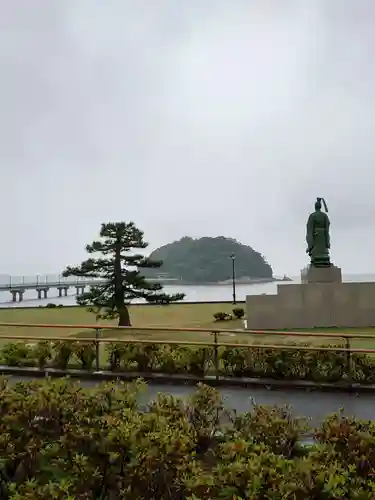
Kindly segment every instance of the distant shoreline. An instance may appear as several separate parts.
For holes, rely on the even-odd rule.
[[[244,277],[236,278],[235,281],[236,285],[249,285],[264,284],[278,282],[289,282],[293,281],[290,277],[285,276],[282,278],[278,278],[274,277],[270,278],[254,278]],[[225,286],[232,285],[232,278],[224,281],[218,282],[189,282],[181,280],[171,281],[166,281],[160,280],[159,282],[164,286],[211,286]]]

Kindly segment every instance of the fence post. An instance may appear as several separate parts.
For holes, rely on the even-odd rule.
[[[346,353],[346,359],[347,369],[349,380],[349,384],[353,383],[352,382],[352,369],[351,364],[352,366],[351,359],[351,354],[350,350],[351,346],[350,341],[350,337],[346,337],[345,339],[346,349],[348,349],[348,351]]]
[[[214,334],[214,355],[215,373],[215,377],[217,383],[219,379],[219,364],[218,345],[218,332],[213,332]]]
[[[97,372],[100,371],[100,347],[99,334],[99,330],[97,327],[95,330],[95,336],[96,358],[96,370]]]

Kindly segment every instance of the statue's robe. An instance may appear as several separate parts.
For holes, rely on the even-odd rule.
[[[330,223],[328,215],[320,210],[317,210],[311,214],[308,219],[307,226],[306,238],[308,253],[311,258],[311,265],[318,267],[325,267],[330,266],[329,247],[330,249],[330,238],[329,233]]]

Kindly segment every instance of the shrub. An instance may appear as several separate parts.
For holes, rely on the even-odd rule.
[[[371,384],[375,384],[375,359],[372,357],[365,354],[353,353],[351,356],[351,371],[350,376],[354,382],[359,382]]]
[[[127,346],[123,343],[110,343],[106,345],[107,358],[109,365],[110,370],[113,371],[119,370],[121,366],[121,362],[123,359],[127,351]]]
[[[245,314],[245,310],[242,308],[234,308],[232,312],[233,312],[234,317],[238,319],[242,319],[243,318]]]
[[[74,342],[72,348],[73,346],[73,352],[76,358],[79,362],[84,370],[90,370],[92,367],[96,357],[96,347],[95,343],[90,343],[86,342],[82,343],[78,342]]]
[[[249,348],[237,348],[227,347],[221,350],[220,357],[222,361],[225,375],[229,375],[251,377],[265,377],[288,380],[310,380],[318,382],[327,381],[333,382],[341,379],[345,376],[347,365],[345,353],[332,351],[305,351],[293,349],[280,349],[267,347],[253,348],[250,344]],[[339,348],[342,346],[335,346]]]
[[[73,342],[63,342],[59,341],[54,343],[52,348],[53,350],[53,366],[60,369],[67,369],[69,362],[72,357],[74,353],[74,349]]]
[[[127,357],[130,362],[135,364],[136,371],[140,372],[144,372],[151,371],[157,366],[157,357],[159,350],[159,346],[156,344],[137,344],[133,345],[128,345],[128,349],[130,349],[129,354],[127,352]]]
[[[222,419],[228,415],[224,408],[223,400],[217,390],[199,383],[196,392],[188,399],[187,408],[187,412],[188,418],[195,431],[196,446],[195,451],[201,455],[207,451],[211,447],[218,442],[218,433],[220,430],[220,426]]]
[[[217,349],[218,365],[215,364],[216,352],[213,347],[201,347],[154,344],[136,344],[115,342],[106,346],[107,364],[100,367],[114,371],[126,371],[142,373],[155,372],[171,374],[184,373],[201,377],[214,374],[217,368],[219,375],[229,377],[271,378],[281,380],[307,380],[317,382],[359,382],[363,384],[372,384],[375,380],[375,360],[366,354],[352,355],[350,365],[345,352],[335,351],[335,348],[340,349],[340,345],[331,346],[331,351],[308,350],[304,351],[292,347],[304,347],[300,344],[285,344],[283,349],[269,347],[265,343],[264,347],[238,347],[226,346]],[[21,342],[8,343],[0,348],[0,355],[2,363],[12,366],[37,366],[42,369],[49,366],[61,369],[67,369],[69,365],[88,370],[92,370],[96,356],[96,342],[79,342],[68,339],[60,342],[42,342],[32,345]]]
[[[328,417],[315,432],[314,437],[318,442],[329,446],[332,453],[340,457],[340,461],[347,465],[354,465],[357,474],[363,477],[368,475],[371,471],[375,471],[375,426],[374,422],[357,420],[352,417],[345,417],[342,412]]]
[[[187,371],[193,375],[202,376],[207,373],[212,365],[213,359],[213,349],[204,347],[203,348],[189,349],[189,353],[187,357]]]
[[[31,351],[30,356],[35,362],[40,369],[43,369],[52,358],[52,347],[50,342],[46,341],[41,341],[43,342],[39,342],[33,346]]]
[[[1,349],[1,358],[3,363],[10,366],[23,366],[33,364],[31,360],[32,356],[31,354],[32,352],[30,346],[23,342],[12,342],[4,345]]]
[[[189,365],[189,359],[191,352],[188,348],[180,346],[175,346],[163,345],[165,346],[160,346],[157,355],[157,359],[158,369],[163,373],[173,374],[187,372]]]
[[[224,321],[232,319],[231,315],[227,313],[223,312],[218,312],[213,315],[215,321]]]
[[[45,307],[48,308],[57,308],[57,305],[54,303],[47,303]]]
[[[200,385],[195,393],[183,400],[167,394],[160,395],[142,411],[138,404],[139,397],[146,385],[142,382],[102,384],[90,390],[68,380],[44,380],[12,384],[0,378],[0,500],[68,499],[83,500],[117,499],[132,500],[200,499],[227,500],[248,498],[254,500],[342,500],[369,500],[375,498],[374,471],[375,428],[373,423],[345,417],[341,414],[328,417],[315,432],[317,442],[300,457],[296,443],[306,428],[305,422],[293,418],[288,408],[257,407],[245,414],[228,419],[222,399],[216,390]]]
[[[309,428],[307,419],[301,418],[294,418],[290,408],[284,407],[255,406],[254,410],[238,415],[234,411],[233,426],[233,438],[245,440],[247,442],[251,441],[257,444],[264,444],[270,447],[274,452],[287,458],[294,458],[299,450],[299,441]]]

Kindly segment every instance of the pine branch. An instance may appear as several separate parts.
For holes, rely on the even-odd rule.
[[[138,264],[138,267],[143,268],[159,268],[163,265],[163,261],[161,260],[154,260],[147,257],[144,257],[142,261]]]
[[[76,276],[82,277],[83,276],[94,278],[98,278],[105,277],[112,271],[112,262],[107,259],[89,259],[83,262],[82,262],[80,266],[74,267],[69,266],[63,271],[62,275],[63,277]]]
[[[170,295],[165,293],[161,293],[159,294],[145,294],[144,299],[148,301],[147,302],[152,303],[171,304],[169,303],[175,302],[182,301],[186,295],[182,293]]]
[[[110,242],[105,242],[95,241],[90,244],[86,245],[86,251],[90,254],[95,253],[99,253],[99,252],[105,255],[112,252],[112,243]]]

